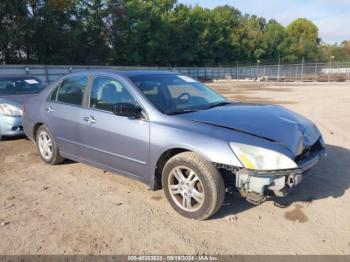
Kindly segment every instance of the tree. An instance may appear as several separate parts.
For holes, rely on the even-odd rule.
[[[320,44],[317,27],[310,21],[304,18],[300,18],[294,21],[286,28],[273,19],[267,22],[265,18],[247,14],[243,15],[239,10],[229,5],[219,6],[213,9],[202,8],[198,5],[192,6],[181,4],[174,0],[5,0],[1,0],[0,5],[0,63],[77,64],[90,64],[167,66],[171,65],[182,66],[231,65],[237,61],[254,62],[259,59],[268,60],[300,61],[303,57],[309,60],[327,60],[333,55],[339,60],[350,59],[349,41],[334,45]]]
[[[263,32],[262,41],[262,45],[265,52],[262,58],[267,59],[277,60],[280,58],[284,61],[289,54],[290,56],[290,52],[288,40],[288,35],[285,28],[275,20],[271,19],[264,28]]]
[[[266,51],[263,45],[263,31],[266,24],[266,20],[264,18],[258,17],[254,15],[253,16],[245,15],[242,21],[240,33],[240,59],[252,61],[255,61],[260,58],[263,57]]]
[[[37,63],[50,64],[69,64],[73,62],[78,63],[83,63],[82,52],[76,52],[77,46],[81,44],[78,37],[81,29],[81,21],[77,19],[77,7],[74,1],[70,0],[29,0],[29,11],[32,30],[32,34],[28,36],[31,42],[31,48],[34,54],[33,58]]]
[[[330,59],[330,57],[334,56],[335,61],[349,61],[350,59],[350,40],[346,40],[348,41],[344,41],[339,44],[331,44],[333,45],[323,43],[320,47],[320,54],[322,61],[326,61]]]
[[[108,16],[108,2],[105,0],[84,0],[79,3],[77,11],[78,17],[77,17],[81,25],[81,29],[77,33],[78,43],[75,47],[76,49],[75,51],[79,53],[85,53],[81,60],[89,64],[103,64],[107,60],[109,53],[108,38],[109,34],[107,26],[105,22]]]
[[[295,20],[287,26],[287,30],[288,36],[290,43],[290,51],[296,58],[300,59],[304,58],[310,60],[316,60],[318,57],[318,48],[320,41],[318,34],[318,30],[317,26],[310,21],[304,18],[300,18]]]
[[[0,2],[0,63],[2,59],[6,63],[17,63],[23,60],[27,59],[26,53],[24,52],[25,46],[26,33],[28,29],[27,25],[28,21],[26,15],[27,11],[26,6],[26,2],[19,0],[4,0]]]

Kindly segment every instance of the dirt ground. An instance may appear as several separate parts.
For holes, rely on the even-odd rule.
[[[328,156],[304,178],[303,183],[284,201],[291,204],[285,208],[277,207],[271,200],[256,207],[234,196],[227,196],[223,208],[212,219],[202,222],[186,219],[175,213],[167,202],[162,191],[151,192],[146,185],[139,182],[75,162],[69,162],[56,166],[45,165],[40,159],[33,144],[24,138],[7,140],[0,143],[0,254],[213,254],[350,254],[350,115],[350,84],[265,84],[245,82],[217,82],[209,84],[232,99],[244,101],[281,104],[306,116],[314,121],[320,128],[327,144]]]

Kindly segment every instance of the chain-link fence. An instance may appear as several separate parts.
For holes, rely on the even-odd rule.
[[[0,75],[13,75],[26,74],[35,76],[44,81],[49,83],[66,74],[86,70],[99,70],[103,69],[116,70],[161,70],[172,71],[187,75],[200,80],[229,79],[235,79],[240,80],[244,79],[266,81],[318,81],[322,82],[333,81],[337,81],[342,82],[350,79],[350,62],[331,62],[327,63],[312,63],[290,64],[281,64],[265,65],[261,63],[257,63],[253,65],[239,65],[232,67],[147,67],[133,66],[129,67],[125,66],[92,66],[48,65],[0,65]]]

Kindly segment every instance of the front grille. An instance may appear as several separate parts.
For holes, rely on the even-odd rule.
[[[321,142],[319,138],[313,145],[304,149],[302,153],[295,158],[295,160],[297,163],[301,161],[304,161],[310,159],[319,153],[323,150],[324,150],[324,147],[323,147]]]

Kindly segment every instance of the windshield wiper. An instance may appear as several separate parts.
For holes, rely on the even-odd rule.
[[[199,110],[189,109],[184,109],[180,110],[177,110],[168,112],[167,115],[171,115],[182,114],[194,112],[196,112]]]
[[[224,106],[230,104],[231,104],[231,102],[226,101],[222,102],[221,102],[210,105],[204,109],[208,109],[217,107]]]
[[[232,103],[228,101],[224,101],[222,102],[221,102],[209,105],[207,107],[196,109],[182,109],[168,112],[167,114],[170,115],[183,114],[187,113],[196,112],[202,110],[204,110],[216,107],[223,106],[230,104]]]

